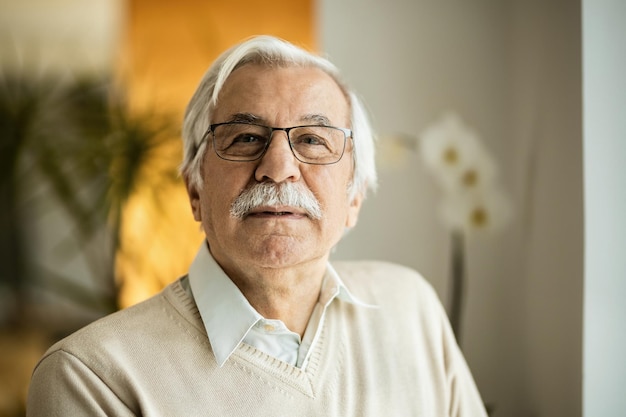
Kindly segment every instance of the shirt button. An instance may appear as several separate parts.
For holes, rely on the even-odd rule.
[[[265,324],[264,323],[263,328],[266,332],[271,332],[275,331],[275,326],[271,324]]]

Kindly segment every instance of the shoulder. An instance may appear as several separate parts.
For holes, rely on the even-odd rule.
[[[168,286],[160,293],[141,303],[109,315],[86,326],[53,345],[40,360],[34,369],[31,384],[33,388],[33,401],[43,408],[49,399],[66,395],[67,401],[59,402],[56,407],[99,407],[106,403],[106,407],[128,406],[135,410],[140,409],[136,399],[173,376],[180,364],[193,357],[200,361],[209,359],[210,345],[193,300],[179,280]],[[131,415],[126,412],[109,411],[106,415]],[[52,412],[55,415],[76,414],[76,408],[73,413]],[[94,415],[93,411],[78,413],[82,415]],[[99,399],[97,404],[93,402],[93,398]]]
[[[430,284],[420,273],[408,267],[393,263],[381,261],[339,261],[332,264],[339,276],[351,292],[366,302],[377,305],[389,303],[401,304],[405,301],[414,305],[417,300],[421,306],[433,303],[438,304],[438,297]]]
[[[397,346],[402,344],[410,349],[420,346],[430,345],[433,352],[443,352],[443,341],[453,341],[446,314],[437,294],[429,282],[416,271],[410,268],[392,263],[372,261],[360,261],[358,262],[338,262],[333,265],[342,280],[351,293],[363,302],[376,306],[374,309],[360,309],[359,314],[363,319],[362,323],[370,328],[375,328],[380,340],[395,341],[391,344]]]
[[[421,275],[416,271],[408,267],[398,264],[384,261],[370,260],[363,260],[361,261],[336,261],[332,262],[333,266],[342,277],[354,276],[356,275],[361,279],[367,279],[368,277],[377,278],[383,276],[390,277],[390,279],[421,279]]]
[[[158,294],[142,302],[104,317],[86,326],[56,343],[47,351],[42,360],[58,352],[62,352],[71,355],[84,362],[105,362],[116,356],[120,358],[131,354],[135,350],[152,343],[165,343],[165,340],[152,340],[156,338],[168,338],[177,332],[184,333],[200,333],[203,328],[201,323],[196,323],[195,304],[192,298],[187,296],[179,280],[171,284]]]

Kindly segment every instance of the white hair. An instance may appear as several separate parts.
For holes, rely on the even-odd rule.
[[[291,66],[312,67],[320,69],[332,77],[349,100],[354,147],[352,152],[354,167],[353,177],[348,191],[351,199],[360,193],[365,196],[368,188],[375,189],[377,184],[377,176],[374,155],[374,134],[362,103],[340,78],[339,70],[328,60],[308,52],[286,41],[270,36],[258,36],[249,39],[231,48],[218,57],[202,78],[186,109],[182,131],[184,154],[181,170],[182,175],[193,185],[200,188],[202,184],[201,168],[208,143],[203,137],[212,121],[213,112],[217,104],[219,94],[225,82],[234,70],[247,63],[255,63],[271,66]]]

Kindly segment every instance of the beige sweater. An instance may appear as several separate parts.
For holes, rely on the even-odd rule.
[[[385,263],[364,262],[360,263],[339,263],[334,265],[347,287],[363,301],[380,306],[376,309],[362,308],[337,300],[330,304],[318,343],[313,348],[308,366],[302,370],[273,358],[243,343],[221,368],[217,366],[195,302],[183,285],[186,278],[173,283],[156,296],[142,303],[99,320],[56,344],[45,354],[34,372],[27,407],[27,416],[377,416],[486,416],[481,400],[466,364],[455,342],[443,310],[433,290],[417,273],[405,268]]]

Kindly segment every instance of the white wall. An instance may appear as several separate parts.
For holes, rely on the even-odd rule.
[[[626,314],[626,261],[624,254],[626,243],[626,130],[626,4],[622,1],[583,0],[584,97],[585,197],[585,264],[584,401],[584,417],[616,417],[624,415],[626,408],[624,390],[626,386],[626,337],[624,321]]]
[[[496,405],[495,416],[579,416],[581,412],[581,369],[583,256],[580,4],[575,1],[474,0],[469,2],[422,0],[322,0],[319,5],[319,30],[322,49],[338,65],[369,106],[377,129],[380,133],[417,133],[447,107],[457,111],[478,130],[501,164],[503,183],[515,201],[516,217],[506,232],[498,237],[477,237],[468,243],[469,283],[463,347],[485,401]],[[437,220],[438,193],[416,157],[412,156],[405,167],[382,169],[380,191],[366,202],[359,225],[339,246],[334,258],[376,258],[399,262],[417,268],[431,281],[443,300],[447,300],[448,236]]]

